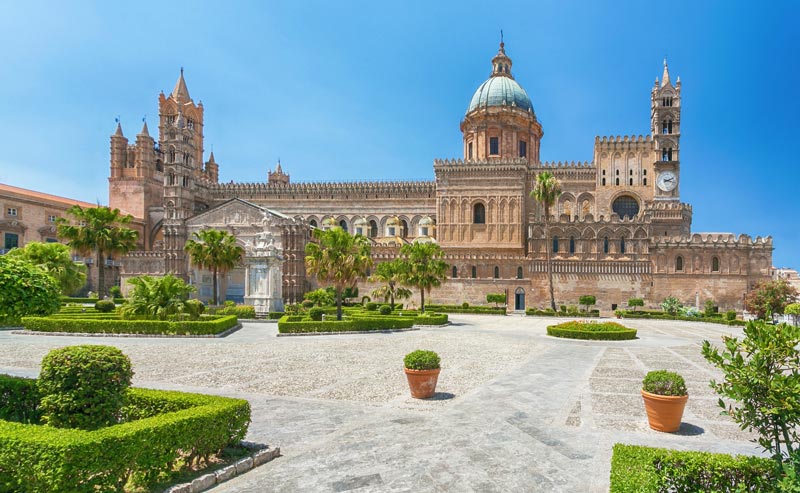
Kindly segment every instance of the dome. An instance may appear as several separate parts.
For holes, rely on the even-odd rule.
[[[467,113],[482,107],[491,106],[509,106],[513,105],[525,111],[532,111],[532,104],[530,99],[524,89],[513,79],[509,77],[499,76],[493,76],[481,84],[472,97]]]

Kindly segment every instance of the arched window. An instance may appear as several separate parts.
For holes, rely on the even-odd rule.
[[[554,236],[552,240],[552,249],[553,253],[558,253],[559,249],[559,240],[557,236]]]
[[[625,238],[621,238],[620,241],[620,253],[624,254],[626,250],[626,247]]]
[[[623,195],[614,200],[612,207],[613,212],[617,214],[621,219],[626,217],[633,218],[639,213],[639,204],[634,197],[627,195]]]
[[[313,219],[309,221],[309,225],[316,228],[317,227],[317,223],[316,220]]]
[[[471,269],[471,277],[473,278],[477,278],[477,268],[476,266],[472,266]]]
[[[401,220],[401,226],[402,230],[400,235],[403,239],[404,238],[407,236],[408,232],[408,225],[407,221],[403,220]]]
[[[485,213],[485,208],[484,204],[480,203],[476,203],[473,208],[473,224],[485,224],[486,220]]]
[[[720,268],[719,267],[719,258],[715,256],[716,257],[712,257],[712,272],[719,272]]]
[[[675,270],[678,271],[683,271],[684,268],[683,263],[683,259],[681,256],[677,256],[679,257],[676,257],[675,266]]]
[[[348,229],[347,224],[345,220],[341,220],[339,223],[340,228],[346,232],[348,231]]]
[[[609,242],[608,237],[604,237],[603,248],[603,252],[606,254],[610,253],[609,252]]]
[[[575,252],[575,241],[574,237],[570,237],[569,248],[569,253],[574,254]]]
[[[495,279],[499,279],[500,275],[499,268],[499,266],[495,266],[494,269],[494,277]]]
[[[523,269],[520,265],[517,269],[517,279],[523,279]]]
[[[453,278],[457,278],[458,276],[457,268],[456,266],[452,266],[452,272],[451,277]]]
[[[374,220],[370,220],[369,225],[369,236],[372,237],[377,237],[378,235],[378,226],[376,221]]]

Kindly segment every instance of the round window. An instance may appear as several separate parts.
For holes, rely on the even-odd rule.
[[[612,203],[612,210],[621,218],[627,217],[632,218],[638,214],[639,210],[639,204],[632,196],[620,196]]]

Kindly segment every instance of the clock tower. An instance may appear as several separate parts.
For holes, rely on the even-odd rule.
[[[654,196],[656,200],[679,200],[680,160],[680,136],[681,84],[679,76],[675,84],[671,82],[666,59],[665,57],[663,73],[661,82],[657,77],[651,93],[651,131],[653,136],[655,180],[653,184],[655,191]]]

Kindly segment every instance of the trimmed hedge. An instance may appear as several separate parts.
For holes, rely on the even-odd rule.
[[[547,334],[555,337],[588,340],[630,340],[636,338],[637,331],[613,322],[584,322],[573,321],[547,327]]]
[[[142,389],[129,389],[130,407],[142,409],[140,419],[92,431],[66,429],[0,420],[0,491],[70,493],[105,491],[119,491],[132,476],[145,483],[153,482],[160,474],[173,472],[173,465],[183,462],[190,467],[244,438],[250,421],[250,406],[246,400],[177,392]]]
[[[773,491],[777,479],[774,474],[774,462],[768,459],[749,456],[735,456],[705,452],[679,451],[622,444],[616,444],[613,449],[610,478],[610,493],[653,493],[665,491],[676,491],[685,492],[694,491],[717,492],[753,491]]]
[[[502,306],[498,307],[492,306],[471,306],[467,304],[467,308],[462,305],[447,305],[429,304],[425,306],[426,311],[430,310],[441,313],[452,313],[477,314],[506,315],[506,308]]]
[[[91,298],[69,297],[61,297],[59,301],[63,304],[70,303],[93,304],[97,302],[100,298]],[[121,304],[125,302],[125,298],[113,298],[113,301],[117,304]]]
[[[427,312],[423,315],[419,315],[414,318],[414,325],[445,325],[449,320],[449,316],[445,313],[434,313],[428,314]]]
[[[414,324],[414,318],[410,317],[356,317],[346,320],[339,321],[335,320],[317,321],[312,321],[295,316],[285,316],[278,321],[278,329],[280,333],[334,332],[355,331],[375,331],[397,329],[411,328]],[[298,322],[296,318],[301,318]]]
[[[645,319],[670,320],[691,321],[721,324],[731,326],[745,326],[746,322],[743,320],[726,320],[720,315],[713,317],[697,317],[674,315],[670,315],[663,312],[651,311],[622,311],[622,318]]]
[[[209,335],[218,334],[236,326],[239,322],[236,316],[230,315],[228,316],[219,316],[205,317],[197,321],[166,321],[144,320],[113,320],[91,319],[58,319],[39,317],[23,317],[22,324],[26,330],[45,332],[94,333],[131,334],[198,335]]]
[[[35,381],[37,380],[13,377],[6,375],[0,374],[0,424],[3,421],[10,421],[28,424],[32,423],[37,424],[41,421],[41,410],[39,409],[40,395]],[[0,491],[2,491],[2,485],[0,482]]]
[[[525,312],[527,316],[549,316],[553,317],[557,316],[561,317],[572,316],[576,316],[590,318],[599,318],[600,314],[599,310],[595,309],[588,312],[555,312],[551,309],[544,309],[544,310],[533,308],[528,308]]]

